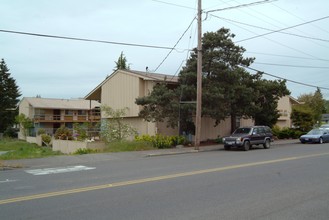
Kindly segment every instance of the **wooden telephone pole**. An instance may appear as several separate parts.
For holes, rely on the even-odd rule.
[[[201,127],[202,99],[202,40],[201,42],[202,36],[202,24],[201,26],[202,20],[202,15],[201,0],[198,0],[198,35],[197,56],[197,90],[196,109],[196,113],[195,130],[196,128],[195,135],[195,150],[199,150],[200,141],[201,133]]]

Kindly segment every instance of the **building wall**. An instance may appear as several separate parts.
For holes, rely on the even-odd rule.
[[[287,127],[291,127],[292,125],[291,119],[290,118],[292,110],[292,103],[290,97],[291,96],[285,96],[278,100],[278,105],[277,109],[278,109],[281,115],[278,120],[277,124],[275,124],[281,128]]]
[[[153,89],[156,82],[152,81],[147,81],[135,75],[128,74],[123,72],[118,72],[110,78],[102,87],[101,91],[102,91],[101,97],[102,103],[109,106],[114,109],[122,109],[128,106],[129,110],[123,122],[129,124],[137,130],[138,134],[145,134],[154,135],[158,133],[165,135],[178,135],[178,128],[175,129],[167,128],[166,123],[155,123],[147,122],[138,116],[139,111],[141,110],[141,106],[135,105],[135,98],[140,97],[147,96]],[[229,135],[231,130],[230,119],[221,122],[218,126],[214,127],[215,121],[209,118],[203,118],[202,121],[201,141],[205,141],[209,139],[216,139],[217,137],[221,137]],[[252,120],[241,119],[241,126],[253,125]],[[102,114],[102,118],[106,118],[104,114]]]
[[[27,100],[23,98],[19,104],[19,114],[21,114],[21,113],[30,118],[34,117],[33,116],[33,108],[29,105],[28,101],[25,101]]]
[[[179,130],[180,129],[176,128],[167,127],[167,123],[165,122],[157,122],[156,125],[157,133],[166,135],[171,136],[175,136],[179,135]]]
[[[140,83],[141,83],[139,78],[122,72],[118,72],[118,74],[116,74],[109,80],[103,85],[102,90],[101,99],[103,105],[107,105],[114,109],[122,109],[128,107],[127,117],[134,117],[138,116],[139,108],[135,103],[135,99],[139,96],[140,92]],[[101,118],[105,117],[103,114]]]
[[[204,117],[202,118],[201,131],[201,136],[200,141],[205,141],[211,139],[215,139],[219,137],[223,137],[227,136],[231,134],[231,122],[230,118],[225,119],[227,120],[222,120],[217,126],[213,126],[215,125],[215,120],[208,117]],[[240,122],[240,127],[246,126],[250,126],[254,125],[254,123],[252,119],[241,119]]]
[[[27,100],[23,98],[19,104],[19,114],[24,114],[26,117],[31,118],[33,117],[33,110],[32,105],[31,107]],[[24,140],[22,139],[26,139],[25,138],[23,134],[24,133],[22,128],[20,126],[20,130],[18,134],[18,138]]]

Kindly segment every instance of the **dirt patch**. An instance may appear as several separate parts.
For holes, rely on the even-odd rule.
[[[6,164],[2,161],[0,161],[0,171],[8,170],[19,169],[19,168],[23,168],[23,166],[19,164]]]

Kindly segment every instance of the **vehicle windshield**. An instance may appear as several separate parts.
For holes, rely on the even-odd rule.
[[[306,134],[311,135],[321,135],[323,132],[323,130],[318,129],[314,129],[310,131]]]
[[[239,128],[235,130],[234,133],[235,134],[249,134],[249,133],[251,130],[251,128]]]

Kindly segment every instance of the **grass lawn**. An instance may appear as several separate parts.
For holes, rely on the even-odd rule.
[[[3,139],[1,140],[0,141],[0,151],[8,151],[7,153],[0,155],[0,160],[21,159],[36,158],[52,156],[61,154],[60,152],[56,152],[52,151],[52,149],[48,147],[40,147],[35,144],[28,143],[25,141],[14,139]]]
[[[153,150],[155,149],[150,142],[138,141],[125,141],[121,142],[117,142],[109,143],[107,147],[105,148],[103,152],[116,152],[133,151],[138,151],[149,150]]]

